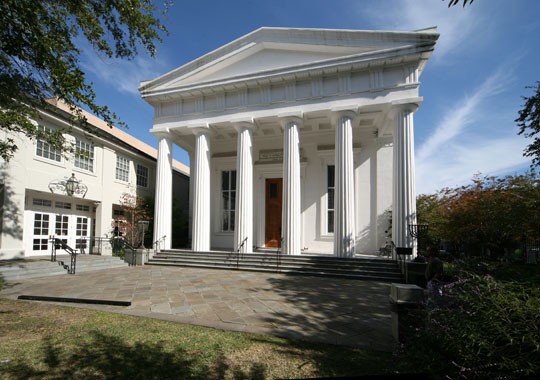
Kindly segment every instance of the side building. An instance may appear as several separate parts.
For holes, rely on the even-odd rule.
[[[50,236],[54,236],[62,239],[75,248],[86,248],[86,252],[97,253],[98,247],[90,243],[93,237],[110,237],[116,224],[127,216],[121,205],[121,198],[137,196],[147,199],[150,204],[154,204],[155,190],[157,150],[116,127],[110,128],[103,120],[83,111],[87,121],[84,126],[73,123],[69,107],[58,101],[49,110],[41,110],[36,121],[38,128],[46,130],[61,130],[67,140],[74,148],[74,153],[62,153],[39,139],[33,141],[21,135],[13,135],[19,150],[9,162],[0,161],[0,260],[51,254]],[[188,214],[189,168],[173,159],[173,193],[176,223],[181,224]],[[176,240],[168,243],[175,246],[187,242],[187,228],[186,237],[176,236]],[[99,248],[99,254],[110,254],[110,250]]]

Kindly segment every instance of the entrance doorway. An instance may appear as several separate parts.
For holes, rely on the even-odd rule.
[[[282,178],[266,178],[265,195],[265,246],[277,248],[281,246],[281,230],[282,208]]]

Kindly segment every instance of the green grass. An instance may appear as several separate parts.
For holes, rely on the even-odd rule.
[[[393,367],[392,354],[359,349],[294,341],[259,335],[224,331],[175,323],[61,306],[0,299],[0,379],[226,379],[257,379],[344,376],[356,376],[387,373]]]

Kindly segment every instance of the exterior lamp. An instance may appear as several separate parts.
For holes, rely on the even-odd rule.
[[[55,180],[49,183],[49,189],[52,193],[65,194],[68,196],[79,196],[83,199],[88,191],[88,187],[75,177],[73,172],[71,177],[57,180]]]
[[[65,189],[68,196],[72,196],[75,192],[79,183],[75,177],[74,173],[72,173],[72,176],[66,181],[65,185]]]

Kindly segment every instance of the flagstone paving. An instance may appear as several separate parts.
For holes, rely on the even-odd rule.
[[[9,282],[0,293],[0,297],[16,299],[20,295],[90,298],[132,302],[130,307],[81,304],[71,304],[76,306],[229,330],[242,331],[337,344],[385,350],[391,350],[394,345],[391,332],[391,318],[388,297],[391,284],[377,282],[249,272],[171,267],[144,266],[140,267],[116,268],[73,275],[62,275]]]

